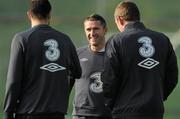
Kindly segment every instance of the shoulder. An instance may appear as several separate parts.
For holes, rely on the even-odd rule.
[[[15,42],[18,43],[18,42],[22,44],[26,38],[28,31],[28,30],[20,32],[19,32],[14,35],[12,42],[15,43]]]
[[[30,28],[21,32],[16,33],[14,36],[13,40],[14,40],[25,43],[26,42],[27,42],[32,33],[36,30],[32,29],[34,28]]]
[[[123,34],[121,33],[114,33],[108,40],[106,44],[107,45],[111,45],[120,44],[123,38]]]
[[[63,32],[57,30],[53,28],[51,28],[55,31],[53,32],[56,32],[60,35],[66,38],[70,39],[70,36],[67,34]]]
[[[149,29],[148,30],[149,32],[153,32],[152,33],[165,38],[168,38],[164,33],[157,31]]]
[[[73,42],[71,38],[68,34],[65,33],[60,31],[53,28],[50,29],[52,29],[54,34],[59,40],[59,41],[71,49],[72,47],[74,49],[75,48],[75,44]]]
[[[63,39],[69,41],[67,42],[72,42],[70,36],[67,34],[58,30],[56,30],[56,29],[51,27],[51,28],[56,35],[58,35],[58,37],[61,37]]]
[[[159,41],[166,43],[170,42],[169,37],[163,33],[161,32],[156,31],[148,29],[150,36],[152,36],[156,38],[157,39],[161,39]]]
[[[83,53],[88,51],[88,46],[87,45],[82,47],[77,48],[77,50],[76,50],[78,55],[79,55]]]
[[[24,38],[28,38],[35,30],[36,29],[30,28],[28,29],[23,31],[16,34],[18,36],[20,36]]]

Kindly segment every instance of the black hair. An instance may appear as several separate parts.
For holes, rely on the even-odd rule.
[[[36,18],[41,19],[49,19],[50,17],[51,5],[49,1],[47,0],[30,0],[30,6],[29,10]]]
[[[107,25],[105,19],[101,16],[97,14],[91,14],[91,15],[85,18],[84,22],[87,21],[100,21],[102,26],[105,28],[107,27]]]

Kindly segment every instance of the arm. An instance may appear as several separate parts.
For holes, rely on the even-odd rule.
[[[76,49],[72,42],[70,40],[70,50],[71,48],[70,52],[72,52],[70,54],[69,65],[70,63],[69,68],[69,74],[70,88],[70,92],[74,84],[76,78],[77,79],[81,77],[81,74],[82,72],[78,56],[76,50]]]
[[[168,56],[166,69],[165,75],[166,73],[164,84],[164,100],[163,98],[164,102],[172,92],[176,85],[177,85],[178,79],[178,70],[177,59],[175,53],[171,44],[169,40],[169,52],[167,58]]]
[[[120,76],[120,67],[119,54],[117,53],[118,49],[117,45],[113,40],[109,40],[109,41],[106,46],[106,53],[104,61],[104,72],[102,74],[103,88],[103,92],[106,99],[107,106],[111,109],[113,108],[116,99],[117,93],[117,92],[119,89],[120,84],[119,80]]]
[[[20,36],[16,35],[13,40],[11,45],[11,49],[9,65],[7,77],[6,86],[5,98],[4,105],[4,109],[5,115],[4,113],[5,119],[12,119],[13,117],[13,115],[16,111],[16,109],[18,102],[19,95],[20,91],[21,83],[23,72],[23,57],[22,46],[20,42],[19,42],[22,38]]]
[[[69,90],[69,94],[70,94],[75,82],[75,79],[74,78],[69,76],[68,78],[69,82],[69,86],[70,86]]]

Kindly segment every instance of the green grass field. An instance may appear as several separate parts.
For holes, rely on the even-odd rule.
[[[70,36],[77,47],[87,44],[86,38],[84,34],[83,25],[83,21],[84,17],[92,13],[99,13],[103,15],[107,20],[109,31],[108,36],[113,32],[117,31],[114,21],[113,14],[114,8],[119,1],[115,0],[103,0],[107,2],[106,4],[101,4],[96,0],[92,1],[80,0],[61,0],[63,1],[57,0],[51,0],[53,8],[52,15],[53,15],[52,20],[52,26],[58,30],[66,33]],[[5,83],[7,72],[9,57],[10,45],[12,38],[16,32],[22,31],[30,27],[30,25],[26,19],[26,11],[28,4],[28,2],[24,0],[20,0],[21,4],[15,0],[12,1],[8,0],[5,1],[1,0],[0,3],[0,42],[1,40],[0,47],[0,119],[2,119],[3,109],[3,102],[5,86]],[[145,1],[139,0],[132,0],[137,3],[139,7],[142,12],[142,19],[146,25],[151,28],[165,33],[169,32],[173,34],[175,32],[180,28],[180,6],[179,8],[180,0],[173,0],[173,2],[168,0],[148,0],[150,1],[144,0]],[[180,119],[180,103],[178,102],[180,99],[180,82],[171,95],[165,103],[165,115],[164,119]],[[71,119],[72,106],[73,92],[70,97],[68,114],[66,119]],[[178,56],[178,61],[180,65],[180,47],[176,52]],[[167,34],[170,38],[171,38],[171,35]],[[105,10],[105,12],[102,11]]]

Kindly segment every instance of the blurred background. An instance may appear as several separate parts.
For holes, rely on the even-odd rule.
[[[119,31],[115,25],[113,15],[116,5],[122,0],[50,0],[52,7],[52,19],[51,24],[54,28],[63,32],[69,35],[72,39],[76,47],[78,47],[88,44],[84,32],[83,25],[83,21],[85,17],[93,13],[97,13],[103,16],[107,20],[108,28],[108,34],[106,35],[107,39],[114,33]],[[15,33],[25,30],[30,28],[30,24],[27,18],[26,13],[28,8],[29,0],[0,0],[0,119],[2,119],[3,115],[3,103],[7,70],[9,60],[9,56],[10,48],[11,41]],[[173,45],[176,52],[178,59],[179,64],[180,62],[180,9],[179,4],[180,6],[180,0],[132,0],[137,4],[140,10],[141,14],[141,18],[145,25],[153,30],[162,32],[167,35],[170,39]],[[176,88],[165,103],[165,115],[164,119],[180,119],[180,82]],[[71,119],[72,105],[74,92],[72,91],[69,102],[69,106],[68,113],[65,119]]]

